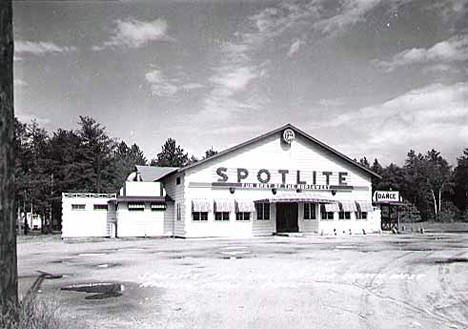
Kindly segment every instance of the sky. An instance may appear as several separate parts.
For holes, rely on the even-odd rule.
[[[60,128],[75,129],[80,115],[91,116],[107,128],[108,134],[129,144],[137,143],[149,159],[155,158],[166,138],[173,137],[188,153],[200,158],[207,149],[222,150],[289,123],[353,158],[378,158],[382,164],[402,164],[410,148],[422,153],[435,148],[453,164],[468,144],[468,2],[464,0],[339,0],[270,1],[238,0],[64,1],[14,0],[15,55],[14,59],[15,111],[21,122],[35,120],[50,132]]]

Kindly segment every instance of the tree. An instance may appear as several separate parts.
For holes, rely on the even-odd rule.
[[[457,160],[457,165],[454,171],[453,178],[454,176],[454,195],[453,200],[455,204],[460,211],[465,212],[468,208],[468,148],[466,148],[461,156]]]
[[[180,145],[176,145],[176,139],[168,138],[162,148],[161,152],[157,156],[157,158],[152,160],[151,163],[152,166],[169,167],[182,167],[186,165],[189,161],[188,154],[184,152]]]
[[[114,175],[113,158],[112,158],[115,147],[115,143],[106,133],[104,128],[92,118],[85,116],[80,116],[78,135],[81,139],[80,155],[82,159],[79,164],[82,177],[81,185],[83,190],[97,193],[106,192],[113,192]]]
[[[185,165],[189,165],[195,163],[199,161],[193,154],[188,160],[187,164]]]
[[[424,172],[425,160],[424,155],[420,153],[416,154],[415,150],[410,150],[407,155],[403,168],[404,174],[404,180],[401,191],[404,199],[414,204],[419,211],[422,217],[426,219],[432,216],[430,202],[430,193],[426,181],[427,181]]]
[[[118,190],[131,172],[133,171],[136,165],[147,165],[147,160],[138,145],[134,144],[130,147],[122,140],[117,146],[115,151],[114,160],[116,170],[115,175],[116,182],[115,183],[115,189]]]
[[[370,168],[372,171],[381,176],[382,176],[383,170],[382,166],[380,164],[377,159],[374,159],[373,165]],[[372,176],[371,180],[372,184],[372,193],[374,193],[379,187],[380,179],[373,176]]]
[[[452,173],[451,168],[447,161],[441,156],[439,151],[433,150],[427,152],[424,158],[423,174],[424,174],[426,181],[426,185],[430,193],[432,199],[434,210],[434,215],[437,220],[442,208],[442,199],[444,191],[450,191],[451,185],[451,179]]]
[[[18,318],[17,307],[18,306],[16,248],[16,234],[15,230],[16,216],[14,167],[15,165],[14,122],[13,93],[13,42],[12,19],[12,7],[11,0],[0,1],[0,66],[1,70],[0,79],[0,319],[13,316],[14,320]]]
[[[366,157],[364,157],[360,159],[359,162],[361,165],[367,168],[370,168],[370,165]]]
[[[219,152],[217,151],[212,148],[209,149],[205,151],[205,157],[204,155],[203,159],[206,159],[215,155]]]

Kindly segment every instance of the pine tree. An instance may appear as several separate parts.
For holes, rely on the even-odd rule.
[[[468,148],[466,148],[461,156],[457,160],[457,165],[454,170],[454,194],[453,201],[460,211],[464,212],[468,210]]]
[[[81,140],[80,155],[82,160],[77,164],[81,174],[81,185],[83,190],[97,193],[106,192],[114,192],[114,177],[115,169],[113,161],[113,152],[115,148],[115,143],[106,133],[104,128],[92,118],[85,116],[80,116],[78,135]]]
[[[158,154],[156,159],[151,160],[151,166],[170,167],[182,167],[188,164],[189,160],[188,155],[181,147],[181,146],[176,144],[176,140],[169,137],[162,147],[162,151]]]

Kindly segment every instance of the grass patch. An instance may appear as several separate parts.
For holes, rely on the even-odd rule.
[[[0,316],[0,328],[9,329],[61,329],[70,328],[64,324],[60,316],[60,309],[58,304],[39,295],[35,294],[32,294],[27,297],[20,303],[18,312],[19,314],[19,322],[15,321],[14,316]]]

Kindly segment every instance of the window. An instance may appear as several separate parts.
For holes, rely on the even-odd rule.
[[[345,211],[344,207],[342,203],[339,203],[339,219],[341,220],[345,220],[343,219],[349,220],[351,218],[350,215],[350,211]]]
[[[342,219],[346,219],[349,220],[350,218],[350,212],[344,211],[340,211],[339,214],[339,219],[344,220]]]
[[[86,209],[86,205],[84,204],[72,204],[72,210],[84,210]]]
[[[181,220],[181,212],[180,203],[176,203],[176,220],[179,221]]]
[[[215,220],[218,221],[228,221],[229,219],[229,214],[231,213],[227,212],[215,212]]]
[[[181,179],[182,178],[178,177],[176,179],[176,185],[180,185],[181,183]]]
[[[304,203],[304,219],[316,219],[316,204],[312,203]]]
[[[244,220],[245,221],[249,221],[250,219],[250,212],[237,212],[236,215],[236,220],[240,221]]]
[[[142,202],[129,202],[128,205],[128,210],[131,211],[144,211],[145,209],[145,204]]]
[[[269,220],[270,218],[270,204],[268,203],[257,203],[255,204],[257,216],[257,220]]]
[[[361,219],[366,220],[367,218],[367,212],[363,212],[361,211],[361,207],[359,203],[356,203],[356,205],[357,211],[355,212],[356,216],[356,219]]]
[[[359,211],[355,213],[356,215],[356,219],[361,219],[366,220],[367,218],[367,214],[368,214],[367,212],[363,212]]]
[[[162,202],[154,202],[152,203],[151,204],[151,211],[165,211],[166,209],[166,204]]]
[[[195,221],[207,221],[208,219],[208,212],[193,212],[192,214],[194,222]]]
[[[327,212],[324,204],[323,203],[320,207],[321,215],[321,219],[324,220],[333,220],[334,218],[334,213],[332,212]]]
[[[106,210],[107,212],[108,208],[108,205],[106,204],[94,204],[94,210]]]

